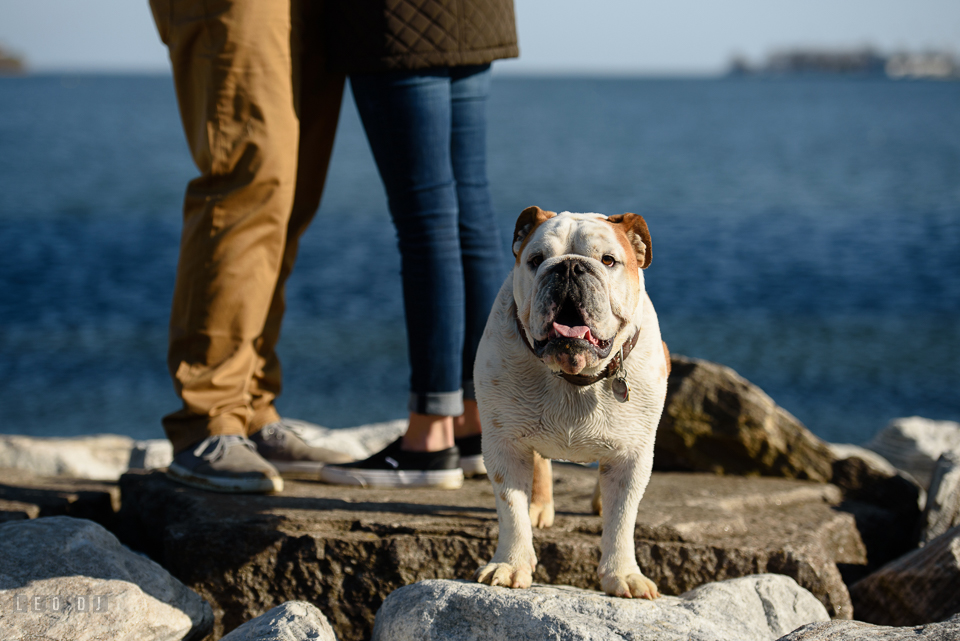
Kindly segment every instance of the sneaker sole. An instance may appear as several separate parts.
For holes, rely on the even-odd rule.
[[[265,477],[259,478],[215,477],[197,475],[173,462],[168,468],[166,474],[171,480],[194,488],[225,493],[274,493],[283,491],[283,481],[280,477],[274,478]]]
[[[464,474],[462,469],[444,470],[412,471],[371,470],[325,466],[320,473],[320,479],[325,482],[333,484],[372,487],[398,488],[403,487],[425,487],[441,489],[457,489],[463,486]]]
[[[315,480],[319,478],[320,472],[324,466],[324,463],[295,461],[296,462],[269,460],[267,461],[272,464],[284,478],[297,479],[306,479]]]
[[[460,466],[463,471],[464,477],[468,478],[486,475],[487,472],[482,455],[460,457]]]

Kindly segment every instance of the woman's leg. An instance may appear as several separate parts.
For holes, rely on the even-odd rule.
[[[463,273],[458,226],[459,208],[451,154],[451,101],[449,72],[445,69],[422,72],[360,75],[351,77],[352,90],[388,197],[390,211],[397,229],[401,258],[408,345],[411,367],[410,426],[403,449],[428,451],[452,446],[452,417],[462,414],[462,362],[465,306]]]
[[[451,70],[452,137],[451,153],[459,207],[459,231],[465,290],[465,331],[462,360],[465,414],[455,420],[455,437],[462,438],[480,433],[480,426],[473,388],[473,369],[476,353],[489,313],[505,277],[500,236],[490,196],[486,168],[486,108],[490,85],[490,65],[456,68]]]

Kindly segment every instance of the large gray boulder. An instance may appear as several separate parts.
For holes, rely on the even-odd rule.
[[[818,600],[788,577],[777,575],[755,575],[702,586],[679,597],[662,597],[656,601],[618,599],[597,592],[569,587],[536,585],[528,590],[515,590],[460,581],[428,580],[401,588],[387,598],[377,615],[372,641],[420,641],[424,639],[439,641],[517,641],[529,639],[554,639],[566,641],[623,641],[772,641],[806,623],[829,620],[826,610]]]
[[[923,546],[952,528],[960,524],[960,452],[946,452],[940,456],[936,464],[932,477],[922,521],[922,525],[919,544]]]
[[[960,525],[948,531],[925,546],[894,561],[850,587],[850,595],[857,619],[871,623],[890,626],[914,626],[940,621],[960,612]]]
[[[703,471],[724,474],[773,476],[828,482],[831,477],[833,456],[826,443],[814,435],[787,411],[780,407],[764,392],[729,368],[715,363],[673,355],[666,404],[656,435],[654,466],[659,470]]]
[[[885,458],[896,467],[907,472],[917,479],[924,488],[928,487],[937,460],[943,453],[951,450],[960,452],[960,423],[949,421],[939,421],[918,417],[895,418],[865,446]]]
[[[157,564],[125,548],[112,534],[92,521],[61,516],[0,524],[0,639],[41,639],[53,641],[78,641],[122,638],[126,641],[174,641],[202,638],[212,626],[212,613],[207,603]]]
[[[874,625],[857,621],[834,621],[808,624],[779,639],[778,641],[957,641],[960,637],[960,614],[942,622],[912,627],[890,627]]]
[[[304,601],[288,601],[245,623],[223,637],[220,641],[337,641],[333,630],[324,615],[316,606]]]

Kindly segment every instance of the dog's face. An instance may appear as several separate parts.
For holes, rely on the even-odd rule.
[[[534,351],[551,370],[573,374],[599,367],[629,336],[625,335],[628,328],[640,325],[641,298],[644,286],[641,270],[649,265],[651,258],[651,243],[646,224],[641,216],[629,213],[611,217],[595,214],[554,213],[531,207],[524,210],[517,221],[513,246],[516,263],[514,270],[514,295],[519,317],[533,343]]]

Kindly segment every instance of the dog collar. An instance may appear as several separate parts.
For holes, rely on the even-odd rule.
[[[605,369],[597,374],[590,376],[579,374],[568,374],[564,372],[557,372],[557,376],[574,385],[581,386],[589,386],[602,380],[616,376],[620,372],[622,364],[635,346],[639,339],[640,329],[638,329],[631,339],[624,344]],[[515,321],[521,340],[530,352],[536,356],[536,352],[530,342],[518,314],[518,311],[515,307]],[[622,380],[621,376],[618,380]]]

